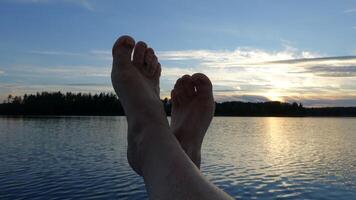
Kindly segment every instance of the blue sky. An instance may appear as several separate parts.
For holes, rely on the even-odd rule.
[[[163,67],[161,89],[162,97],[167,96],[176,79],[185,73],[204,72],[213,80],[216,100],[262,101],[267,100],[297,101],[309,106],[356,106],[356,0],[316,0],[312,1],[260,0],[226,0],[216,1],[202,0],[188,1],[184,0],[176,1],[165,0],[153,1],[75,0],[0,0],[0,100],[5,99],[8,94],[20,95],[40,91],[111,92],[110,75],[111,59],[110,50],[115,39],[122,34],[132,35],[136,40],[144,40],[156,50]]]

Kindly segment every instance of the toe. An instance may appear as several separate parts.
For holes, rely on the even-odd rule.
[[[155,70],[153,74],[153,77],[155,80],[159,80],[160,74],[161,76],[161,64],[158,62],[155,67]]]
[[[154,50],[151,48],[147,48],[145,53],[145,57],[144,61],[146,68],[147,72],[150,74],[155,70],[151,68],[153,68],[157,65],[158,61],[156,55],[155,57]]]
[[[195,89],[193,81],[191,76],[189,75],[185,75],[181,77],[184,88],[186,94],[190,97],[194,96],[195,94]]]
[[[177,98],[175,90],[173,89],[171,92],[171,101],[173,105],[174,106],[178,106],[179,105],[179,101],[178,103]]]
[[[116,62],[120,65],[127,66],[131,61],[131,57],[133,49],[135,45],[135,42],[133,38],[125,35],[126,36],[121,36],[115,43],[112,50],[113,59],[115,64]]]
[[[174,89],[175,91],[180,93],[184,92],[184,88],[182,78],[178,78],[180,79],[177,79],[176,84],[175,82]]]
[[[141,41],[137,43],[134,49],[133,60],[133,64],[138,67],[142,67],[144,65],[145,53],[145,52],[147,48],[147,44]]]
[[[158,62],[158,58],[154,55],[147,67],[148,67],[148,72],[151,76],[154,75],[155,71],[157,70]]]
[[[192,75],[192,81],[193,81],[196,88],[197,95],[208,95],[212,94],[212,84],[208,77],[205,75],[201,73],[197,73]]]
[[[174,86],[176,101],[178,101],[180,105],[181,104],[187,101],[188,99],[189,101],[189,98],[185,91],[185,89],[183,83],[183,79],[181,78],[179,78],[176,82],[175,86]]]

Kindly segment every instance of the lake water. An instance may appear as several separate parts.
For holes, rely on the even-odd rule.
[[[240,199],[356,199],[356,118],[245,118],[233,117],[229,118],[215,117],[204,141],[202,156],[202,171],[211,181],[234,197]],[[48,117],[46,118],[0,118],[0,199],[146,199],[147,197],[143,181],[129,168],[126,158],[126,133],[127,125],[124,117]]]

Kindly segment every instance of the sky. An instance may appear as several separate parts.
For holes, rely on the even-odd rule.
[[[215,99],[219,101],[243,101],[258,102],[272,100],[291,102],[300,102],[307,106],[356,106],[356,0],[248,0],[196,0],[192,1],[184,0],[175,1],[169,0],[131,1],[113,0],[0,0],[0,101],[5,100],[9,94],[20,95],[44,91],[81,92],[113,92],[110,79],[111,63],[111,48],[116,39],[123,34],[131,35],[137,41],[144,41],[155,50],[163,67],[161,81],[161,98],[168,97],[175,82],[181,75],[199,72],[206,73],[213,82]]]

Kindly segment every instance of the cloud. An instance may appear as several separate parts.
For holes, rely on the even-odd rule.
[[[195,66],[199,66],[201,69],[214,68],[214,70],[232,68],[239,68],[239,72],[244,71],[249,71],[260,68],[272,67],[275,68],[281,67],[283,65],[278,65],[274,62],[289,60],[288,61],[296,59],[305,59],[314,58],[320,56],[318,53],[307,51],[300,51],[287,45],[284,50],[278,51],[267,51],[259,49],[251,48],[238,48],[234,50],[195,50],[173,51],[158,51],[158,55],[159,59],[164,61],[171,62],[194,62]]]
[[[317,53],[308,51],[300,51],[297,49],[289,47],[281,51],[266,51],[258,49],[244,48],[240,48],[231,51],[225,50],[214,51],[210,50],[195,50],[173,51],[158,52],[160,59],[167,62],[184,63],[194,61],[194,66],[189,68],[193,71],[203,72],[208,75],[214,84],[214,91],[218,99],[223,100],[242,100],[255,101],[268,99],[284,101],[297,100],[301,102],[315,96],[328,95],[329,100],[344,96],[349,93],[356,93],[356,75],[355,71],[356,61],[356,56],[343,56],[335,57],[321,56]],[[184,68],[184,64],[177,68],[176,74],[180,74],[179,68]],[[308,105],[312,105],[313,101],[309,101]]]
[[[112,56],[111,51],[107,50],[91,50],[89,53],[90,55],[102,60],[109,60],[107,61],[111,60],[110,61],[112,60]]]
[[[164,51],[156,51],[157,55],[160,61],[199,61],[202,65],[206,66],[217,67],[234,67],[243,65],[247,65],[270,62],[288,60],[300,58],[313,58],[319,56],[319,54],[313,52],[307,51],[298,51],[297,49],[287,46],[286,45],[286,49],[281,51],[265,51],[260,49],[250,48],[238,48],[234,50],[207,50],[203,49],[199,50]],[[109,50],[101,50],[95,49],[88,52],[81,53],[64,51],[38,50],[30,51],[30,53],[45,55],[72,56],[88,56],[95,57],[102,60],[112,60],[111,51]]]
[[[89,76],[94,77],[92,76],[101,77],[110,77],[110,75],[111,69],[107,67],[85,66],[67,66],[63,67],[59,66],[60,67],[48,68],[42,68],[36,72],[39,72],[37,73],[53,74],[61,76]]]
[[[184,61],[195,60],[202,69],[209,72],[209,68],[218,68],[223,69],[226,74],[223,78],[225,81],[229,76],[228,70],[231,73],[237,72],[242,73],[256,71],[254,72],[263,71],[273,73],[283,72],[292,74],[293,73],[311,73],[317,76],[332,77],[346,77],[355,76],[354,66],[356,66],[356,56],[321,57],[316,53],[305,51],[298,51],[294,49],[289,49],[277,52],[271,52],[253,49],[239,49],[232,51],[219,51],[197,50],[158,52],[161,59],[170,61],[174,60]]]
[[[98,83],[69,83],[64,85],[71,86],[110,86],[111,88],[111,85]]]
[[[356,8],[352,8],[350,9],[344,10],[344,13],[352,13],[356,12]]]
[[[0,71],[0,75],[6,74],[5,73],[5,72],[1,70]]]
[[[93,57],[99,60],[104,60],[111,61],[112,59],[111,51],[105,50],[92,50],[85,52],[76,52],[66,51],[48,50],[30,50],[32,51],[28,51],[28,53],[33,54],[45,56],[59,56],[84,57],[89,57],[93,58]]]
[[[15,3],[20,3],[37,4],[45,4],[62,3],[67,3],[77,5],[84,8],[88,10],[94,10],[94,9],[93,5],[88,1],[90,0],[12,0],[8,2]]]
[[[314,96],[302,99],[290,97],[287,100],[287,101],[292,102],[302,102],[304,106],[309,107],[341,107],[356,106],[356,96],[350,96],[352,95],[348,96],[340,96],[336,98],[333,96]]]
[[[350,98],[344,94],[356,94],[356,56],[325,56],[315,52],[296,49],[287,44],[281,51],[270,51],[254,48],[237,48],[233,50],[211,50],[205,49],[173,51],[156,51],[163,68],[161,80],[161,97],[168,97],[175,82],[181,75],[199,72],[205,73],[213,82],[216,99],[221,100],[262,101],[266,100],[295,101],[302,102],[308,100],[310,106],[317,101],[309,101],[321,96],[326,95],[325,99],[336,99],[340,97]],[[93,50],[79,53],[63,51],[32,51],[45,56],[78,56],[82,59],[98,59],[98,63],[102,62],[101,66],[44,66],[38,67],[31,65],[11,68],[23,73],[21,80],[27,77],[32,77],[33,82],[38,83],[36,80],[42,77],[49,77],[54,80],[62,80],[63,89],[75,83],[77,88],[86,88],[86,84],[95,83],[94,79],[100,83],[110,83],[110,70],[109,63],[112,59],[110,50],[103,50]]]
[[[94,10],[94,8],[92,4],[87,0],[76,0],[74,1],[76,2],[80,5],[89,10]],[[75,0],[73,0],[71,0],[73,1]]]
[[[286,46],[286,49],[281,51],[272,51],[272,52],[249,48],[239,48],[231,51],[227,50],[194,50],[172,51],[158,51],[157,53],[161,62],[181,62],[185,66],[187,61],[192,61],[196,62],[188,69],[181,67],[169,67],[165,66],[164,75],[176,78],[178,74],[187,74],[197,72],[203,68],[207,69],[208,68],[239,68],[239,72],[246,71],[256,68],[261,68],[271,67],[275,68],[282,67],[291,69],[292,73],[314,73],[318,76],[345,77],[354,76],[354,71],[347,71],[352,65],[356,65],[356,56],[321,57],[317,53],[308,51],[299,51],[291,46]],[[78,53],[62,51],[31,51],[31,53],[46,55],[71,56],[88,56],[103,60],[112,61],[111,51],[107,50],[92,50],[86,53]],[[323,65],[323,73],[321,73],[320,65]],[[336,74],[336,69],[343,70]],[[226,76],[223,78],[226,80]],[[330,70],[327,69],[329,66]]]
[[[356,77],[356,65],[354,66],[314,66],[306,68],[309,70],[306,72],[310,72],[315,74],[319,76],[332,77]]]
[[[339,57],[328,57],[316,58],[302,59],[286,60],[270,62],[270,64],[275,64],[288,65],[292,67],[296,67],[300,69],[291,73],[311,73],[317,76],[330,77],[351,77],[356,76],[355,67],[356,69],[356,56],[341,56]]]
[[[195,50],[173,51],[162,51],[158,52],[158,57],[162,60],[174,61],[189,60],[198,60],[202,61],[202,65],[212,67],[237,67],[243,65],[249,65],[257,63],[279,60],[284,60],[298,58],[303,58],[307,55],[312,55],[312,52],[297,52],[292,50],[276,51],[271,52],[265,51],[259,49],[245,48],[239,48],[231,51],[227,50]]]
[[[68,52],[62,51],[42,51],[32,50],[34,51],[29,51],[29,53],[34,54],[42,55],[53,56],[82,56],[85,54],[79,53]]]
[[[36,77],[49,78],[54,77],[52,78],[79,77],[106,77],[106,78],[110,77],[110,74],[111,70],[109,67],[95,66],[70,66],[72,65],[64,66],[43,66],[23,65],[19,65],[17,66],[13,66],[11,69],[11,75],[19,76]]]
[[[186,68],[170,67],[165,67],[162,71],[162,76],[168,78],[174,78],[174,79],[179,77],[185,74],[192,74],[196,72],[192,69],[190,68]]]
[[[282,60],[272,61],[268,63],[277,64],[290,64],[303,63],[320,62],[330,62],[328,61],[334,62],[351,61],[351,62],[356,61],[356,56],[341,56],[337,57],[321,57],[303,58],[298,59]]]
[[[271,100],[265,97],[266,96],[254,95],[235,95],[227,96],[215,95],[215,101],[219,102],[232,101],[252,102],[262,102],[269,101]]]
[[[46,3],[50,1],[51,0],[8,0],[9,2],[20,3]]]

